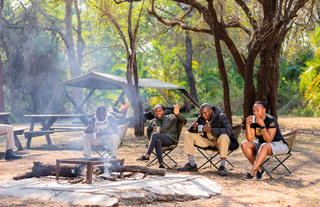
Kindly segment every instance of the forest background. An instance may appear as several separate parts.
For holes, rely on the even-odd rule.
[[[44,113],[50,99],[58,82],[89,72],[94,71],[127,77],[152,78],[184,86],[199,103],[210,103],[225,110],[226,96],[221,74],[221,64],[218,60],[222,58],[229,89],[230,105],[232,115],[245,116],[244,108],[245,96],[245,76],[239,72],[239,67],[232,53],[221,37],[220,54],[217,48],[217,35],[207,30],[196,29],[193,25],[206,27],[205,15],[180,1],[155,1],[137,0],[133,1],[77,0],[0,0],[0,81],[0,87],[0,110],[12,112],[11,122],[24,121],[22,115]],[[300,1],[289,0],[285,1],[270,1],[278,4],[285,3],[287,7],[301,3],[300,7],[288,22],[290,23],[283,39],[280,43],[281,49],[279,54],[278,73],[276,89],[277,114],[287,116],[320,116],[320,1]],[[244,32],[250,23],[250,16],[239,8],[244,3],[254,13],[250,13],[259,24],[259,18],[265,20],[264,1],[255,1],[227,0],[225,1],[197,1],[204,4],[211,2],[218,13],[219,23],[227,28],[230,36],[243,57],[248,55],[246,49],[251,41],[250,31]],[[122,91],[96,91],[85,106],[85,111],[92,114],[98,105],[111,106]],[[167,104],[158,92],[150,89],[141,89],[140,92],[143,108],[159,103]],[[75,111],[62,92],[55,109],[55,113],[70,113]],[[263,54],[258,52],[254,62],[252,79],[255,88],[259,88],[258,82]],[[181,95],[171,91],[164,91],[173,103],[186,104]],[[89,91],[73,90],[71,95],[79,102]],[[189,24],[191,29],[185,30]],[[196,109],[188,115],[192,116]],[[171,22],[165,21],[171,17]],[[136,58],[136,62],[130,61]]]

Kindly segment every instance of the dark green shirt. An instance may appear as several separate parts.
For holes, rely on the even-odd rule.
[[[165,115],[160,119],[156,118],[152,119],[149,123],[147,130],[147,134],[149,139],[150,139],[153,131],[156,126],[159,126],[160,128],[160,134],[162,134],[166,135],[177,144],[179,136],[179,131],[178,129],[180,124],[182,124],[182,127],[186,122],[186,118],[185,120],[184,116],[179,113],[177,116],[173,114]]]

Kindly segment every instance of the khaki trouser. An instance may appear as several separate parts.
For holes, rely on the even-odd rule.
[[[14,149],[15,145],[14,136],[13,127],[10,125],[0,124],[0,135],[5,135],[6,139],[6,150]]]
[[[186,154],[189,155],[194,155],[194,145],[196,145],[200,147],[204,147],[204,148],[209,146],[214,147],[216,146],[219,150],[220,156],[222,158],[226,158],[228,152],[230,141],[230,139],[228,135],[224,134],[222,134],[217,138],[208,133],[207,136],[208,134],[209,139],[201,136],[197,133],[193,133],[187,132],[184,141],[184,149]]]
[[[111,151],[111,155],[114,156],[116,156],[116,152],[120,143],[119,136],[116,134],[108,135],[104,135],[98,138],[94,139],[92,135],[93,134],[86,134],[84,135],[83,144],[83,155],[86,157],[90,157],[91,155],[91,149],[92,145],[97,146],[103,146]]]

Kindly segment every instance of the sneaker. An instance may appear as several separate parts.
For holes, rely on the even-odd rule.
[[[221,165],[218,170],[218,172],[220,176],[227,176],[228,172],[225,166]]]
[[[6,150],[5,156],[5,160],[10,160],[21,159],[22,157],[21,156],[17,156],[13,151],[12,149],[8,149],[10,150]]]
[[[253,176],[248,172],[243,178],[243,180],[253,180]]]
[[[258,180],[262,179],[265,172],[262,168],[262,171],[261,172],[257,171],[256,174],[257,179],[260,179]]]
[[[164,169],[165,168],[164,164],[160,164],[159,167],[159,168],[163,168]]]
[[[136,160],[139,161],[148,161],[149,159],[150,158],[146,158],[145,155],[142,155],[141,157]]]
[[[179,170],[177,171],[197,171],[198,169],[196,164],[193,166],[190,165],[190,163],[186,163],[188,164],[185,164],[185,166],[177,169]]]

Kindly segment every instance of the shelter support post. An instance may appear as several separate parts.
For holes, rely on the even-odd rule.
[[[161,89],[157,88],[158,92],[159,91],[169,104],[169,105],[173,107],[173,105],[170,101],[169,99]]]

